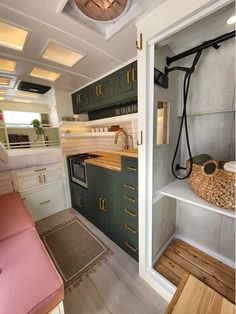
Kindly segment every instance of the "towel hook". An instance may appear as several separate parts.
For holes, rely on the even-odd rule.
[[[140,40],[139,38],[140,43],[139,45],[137,40],[136,42],[136,47],[138,50],[142,50],[143,46],[143,37],[141,32],[140,35]]]

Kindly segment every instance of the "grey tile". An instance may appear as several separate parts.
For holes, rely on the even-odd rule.
[[[176,202],[173,198],[165,197],[161,199],[161,200],[154,204],[153,211],[153,224],[152,228],[153,232],[152,236],[153,238],[153,247],[152,245],[153,258],[155,258],[159,251],[165,244],[169,239],[175,232],[176,216]]]
[[[221,215],[183,202],[179,202],[179,215],[177,221],[176,230],[177,234],[179,234],[206,247],[212,250],[217,251],[218,247],[220,231],[221,219]]]
[[[218,252],[224,256],[232,260],[235,260],[235,220],[231,218],[224,216],[222,219],[220,234],[219,247]]]

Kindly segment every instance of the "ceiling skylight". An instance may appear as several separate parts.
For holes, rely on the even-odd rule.
[[[42,58],[61,64],[71,67],[84,57],[84,56],[74,51],[56,43],[50,41],[47,46],[42,56]]]
[[[16,68],[16,62],[11,60],[5,59],[0,58],[0,71],[14,72]]]
[[[0,77],[0,86],[9,86],[11,81],[11,79],[9,78],[4,77]]]
[[[8,24],[0,21],[0,45],[3,46],[17,50],[22,51],[28,34],[28,32],[24,30]]]
[[[31,76],[46,80],[53,81],[57,80],[60,76],[61,74],[54,72],[48,71],[40,68],[34,67],[31,72],[30,74]]]

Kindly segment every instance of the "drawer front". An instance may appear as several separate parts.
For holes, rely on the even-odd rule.
[[[122,158],[122,171],[124,175],[132,175],[132,177],[137,179],[138,177],[138,160],[135,158]]]
[[[126,177],[128,178],[123,178],[122,181],[122,194],[132,194],[137,196],[138,194],[138,182],[136,180],[132,180],[132,178]]]
[[[65,200],[65,196],[64,183],[63,181],[52,185],[48,185],[48,186],[39,190],[38,189],[33,191],[21,193],[22,198],[26,205],[34,221],[42,219],[66,208]]]
[[[138,221],[134,219],[130,218],[126,216],[123,216],[122,219],[122,232],[127,235],[125,236],[130,239],[134,239],[138,240]]]
[[[13,192],[13,188],[11,174],[10,172],[3,172],[1,173],[0,174],[0,195],[2,195],[8,193]]]
[[[138,196],[136,195],[134,195],[130,193],[122,193],[121,197],[122,201],[122,205],[125,207],[128,207],[136,209],[138,208]]]
[[[137,260],[138,260],[138,240],[134,239],[135,238],[131,238],[125,233],[123,233],[122,236],[122,241],[121,245],[124,251],[125,251],[132,257]]]

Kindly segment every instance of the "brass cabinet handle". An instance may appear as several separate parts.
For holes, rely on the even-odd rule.
[[[126,212],[129,216],[134,217],[136,217],[136,213],[131,212],[131,211],[126,208],[124,210],[125,214]]]
[[[135,248],[128,243],[128,241],[125,241],[125,245],[131,250],[135,253],[137,252],[137,248]]]
[[[41,185],[42,183],[42,179],[41,175],[38,176],[39,182]]]
[[[143,48],[143,37],[142,33],[140,33],[139,44],[137,40],[136,42],[136,47],[138,50],[142,50]]]
[[[79,207],[82,207],[81,202],[81,197],[78,195],[76,199],[77,199],[77,203]]]
[[[46,183],[46,175],[43,175],[44,183]]]
[[[80,104],[81,102],[81,94],[78,94],[77,97],[77,103]]]
[[[123,195],[123,198],[129,202],[135,204],[136,202],[136,200],[132,198],[125,195]]]
[[[136,187],[125,183],[124,185],[123,183],[123,186],[133,191],[137,190],[136,189]]]
[[[128,165],[127,170],[135,172],[137,171],[137,168],[130,166],[129,167]]]
[[[131,71],[127,71],[127,75],[126,73],[127,79],[127,83],[130,83],[131,81],[130,77],[131,73]]]
[[[136,80],[135,72],[136,72],[134,68],[132,70],[132,82],[135,82]]]
[[[44,171],[47,169],[45,168],[39,168],[41,169],[36,169],[34,170],[35,172]]]
[[[136,234],[137,230],[132,228],[127,224],[124,225],[125,229],[126,229],[133,234]]]
[[[99,85],[97,85],[96,88],[96,95],[99,96],[100,96],[99,91]]]
[[[99,94],[102,95],[103,95],[103,87],[101,83],[99,86]]]
[[[101,196],[99,199],[99,209],[102,210],[103,210],[102,204],[103,206],[102,202],[103,198]]]
[[[106,199],[102,199],[102,209],[104,212],[108,210],[106,209],[105,206]]]
[[[141,129],[140,134],[140,141],[141,142],[137,141],[137,145],[139,146],[143,145],[143,132]]]
[[[42,202],[41,201],[40,205],[43,205],[51,202],[51,200],[46,201]]]

